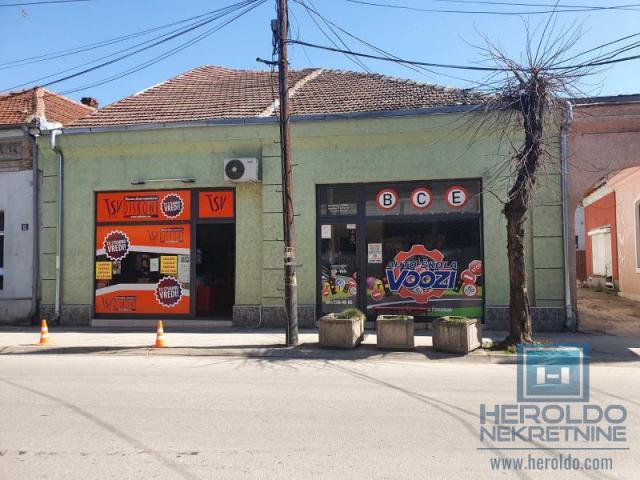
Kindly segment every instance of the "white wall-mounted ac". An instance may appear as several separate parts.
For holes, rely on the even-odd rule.
[[[223,161],[224,175],[224,180],[237,183],[248,182],[260,182],[260,161],[256,158],[230,158]]]

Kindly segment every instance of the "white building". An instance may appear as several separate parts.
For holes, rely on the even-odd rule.
[[[35,88],[0,96],[0,324],[28,323],[37,315],[38,301],[37,281],[38,273],[39,198],[39,181],[37,152],[35,141],[41,130],[55,128],[93,112],[94,108],[73,101],[42,88]],[[46,205],[46,196],[39,205]]]

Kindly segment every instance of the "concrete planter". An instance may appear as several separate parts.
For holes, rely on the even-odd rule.
[[[339,318],[335,314],[330,314],[320,318],[319,323],[319,343],[322,348],[330,348],[351,349],[360,344],[364,337],[364,329],[365,317]]]
[[[435,350],[448,352],[466,354],[482,346],[482,340],[481,325],[477,319],[466,319],[459,317],[443,317],[434,321],[433,328],[433,346]]]
[[[379,315],[376,320],[377,342],[378,349],[397,349],[408,350],[413,349],[415,345],[414,340],[414,318],[411,316]]]

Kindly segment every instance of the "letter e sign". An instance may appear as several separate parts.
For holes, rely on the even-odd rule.
[[[234,218],[234,194],[233,190],[218,190],[216,191],[202,191],[198,193],[198,218]]]
[[[445,201],[450,207],[458,209],[463,208],[466,204],[468,200],[468,196],[467,192],[463,187],[457,186],[453,186],[447,190],[445,197]]]
[[[386,210],[391,210],[397,205],[398,201],[398,196],[397,192],[392,189],[384,189],[379,191],[377,195],[376,202],[379,209]]]

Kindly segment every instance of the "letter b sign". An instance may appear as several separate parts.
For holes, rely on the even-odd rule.
[[[379,209],[386,210],[391,210],[397,205],[398,201],[398,193],[391,189],[384,189],[378,192],[376,201]]]

